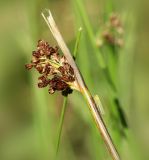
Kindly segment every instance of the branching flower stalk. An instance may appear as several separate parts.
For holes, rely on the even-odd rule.
[[[42,13],[42,15],[48,26],[62,51],[68,62],[68,64],[70,64],[74,71],[74,75],[75,79],[73,82],[74,86],[72,84],[73,89],[76,89],[80,91],[86,99],[89,105],[89,108],[95,122],[97,127],[98,128],[105,143],[108,149],[113,160],[120,160],[119,154],[118,153],[116,149],[109,133],[101,115],[95,102],[94,99],[88,89],[78,68],[76,65],[72,56],[61,35],[54,20],[50,11],[48,10],[47,9],[45,13]]]

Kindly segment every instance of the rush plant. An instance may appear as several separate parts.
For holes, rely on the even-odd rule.
[[[32,52],[32,58],[31,63],[30,63],[26,65],[27,69],[35,68],[41,75],[38,79],[39,79],[38,87],[40,88],[49,86],[49,93],[52,94],[56,91],[61,91],[62,95],[66,95],[66,96],[74,90],[74,89],[80,92],[85,98],[88,104],[90,112],[99,131],[104,141],[113,160],[120,160],[119,154],[118,153],[115,147],[111,137],[104,122],[100,112],[97,105],[86,84],[72,56],[59,31],[50,11],[46,9],[46,12],[42,13],[42,15],[44,19],[52,33],[64,55],[62,56],[58,53],[58,49],[59,48],[50,46],[46,41],[40,40],[38,41],[37,50]]]

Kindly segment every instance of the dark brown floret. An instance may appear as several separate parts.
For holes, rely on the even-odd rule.
[[[39,40],[37,46],[37,50],[32,52],[32,59],[30,64],[25,65],[27,69],[35,68],[41,75],[38,79],[39,80],[38,87],[41,88],[48,86],[49,86],[49,93],[51,94],[55,92],[56,91],[62,91],[63,94],[66,95],[72,92],[70,84],[74,82],[75,81],[75,77],[73,68],[71,66],[67,61],[67,60],[64,56],[60,56],[58,52],[58,47],[52,47],[46,42],[42,40]]]
[[[31,64],[27,64],[25,65],[26,69],[30,70],[31,68],[32,70],[33,65]]]
[[[43,69],[45,69],[41,66],[37,66],[35,67],[37,71],[41,74],[43,73]]]
[[[39,88],[43,88],[47,86],[48,85],[42,82],[39,82],[38,85]]]
[[[62,81],[63,80],[59,77],[55,77],[51,80],[50,81],[50,85],[53,89],[58,91],[62,91],[69,87],[69,86],[66,82]]]
[[[65,70],[64,67],[60,66],[58,69],[61,73],[63,76],[65,74]]]
[[[33,51],[32,54],[34,57],[39,58],[40,56],[40,55],[39,51]]]

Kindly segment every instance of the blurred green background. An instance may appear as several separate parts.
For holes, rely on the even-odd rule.
[[[93,95],[98,95],[101,99],[105,113],[103,117],[106,123],[110,133],[123,160],[136,160],[149,159],[149,102],[148,93],[149,87],[148,56],[149,47],[148,43],[149,31],[149,23],[148,19],[149,11],[149,5],[147,0],[141,1],[102,0],[4,0],[0,0],[0,92],[0,160],[53,160],[55,155],[58,127],[62,106],[63,98],[59,92],[49,96],[47,89],[38,89],[37,84],[37,79],[38,75],[35,71],[28,72],[23,66],[30,61],[32,51],[36,49],[38,39],[46,39],[52,46],[56,44],[49,30],[41,16],[41,12],[46,8],[50,9],[63,36],[71,51],[73,52],[78,28],[82,27],[83,29],[78,52],[76,62],[80,69],[87,84]],[[68,104],[63,127],[58,159],[61,160],[109,160],[111,159],[99,134],[90,115],[86,102],[83,100],[82,95],[74,91],[68,98]],[[96,43],[100,38],[109,17],[114,12],[119,14],[123,25],[124,33],[123,37],[124,41],[124,45],[120,48],[105,43],[100,48]],[[107,70],[101,69],[99,53],[103,56],[107,66]]]

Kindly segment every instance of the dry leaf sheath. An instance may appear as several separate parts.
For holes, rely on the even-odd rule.
[[[40,87],[44,87],[48,85],[49,85],[49,93],[52,93],[57,90],[63,92],[68,95],[70,90],[75,89],[81,92],[88,102],[90,111],[95,122],[108,149],[113,160],[120,160],[120,158],[116,149],[109,134],[101,115],[99,110],[83,79],[79,70],[74,61],[71,54],[62,37],[52,16],[50,11],[46,10],[42,15],[58,44],[64,55],[62,58],[58,53],[58,52],[57,48],[50,47],[47,43],[48,42],[40,41],[38,42],[37,51],[33,52],[33,59],[30,64],[29,64],[25,66],[29,69],[33,67],[37,69],[40,74],[43,76],[39,77],[40,81],[38,85]]]

